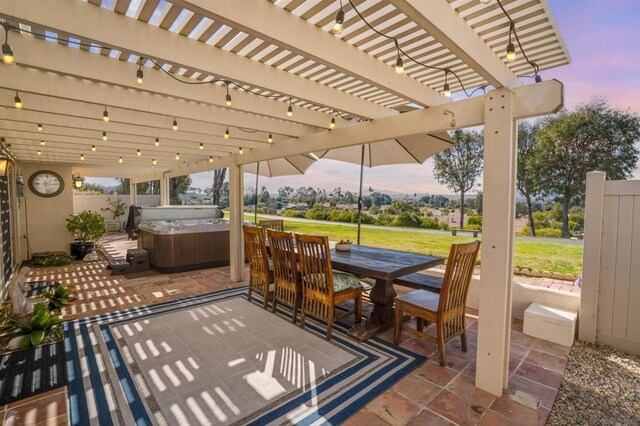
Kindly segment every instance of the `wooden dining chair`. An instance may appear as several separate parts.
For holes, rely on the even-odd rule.
[[[350,300],[354,300],[354,309],[345,313],[339,318],[354,314],[356,323],[360,323],[362,311],[362,296],[363,288],[358,278],[352,275],[332,270],[328,237],[296,234],[297,249],[299,258],[302,284],[301,325],[304,329],[305,316],[308,315],[327,322],[326,340],[331,340],[333,326],[336,319],[336,306]]]
[[[270,229],[278,231],[284,231],[284,221],[282,220],[262,220],[259,222],[259,226],[263,229],[264,234],[266,235],[268,230]]]
[[[435,342],[438,346],[439,360],[441,366],[445,366],[445,359],[444,344],[460,335],[462,350],[466,352],[465,310],[467,295],[474,267],[480,247],[480,241],[452,245],[450,251],[440,293],[438,294],[424,290],[419,290],[404,294],[395,298],[394,342],[399,345],[401,334],[403,329],[424,339]],[[431,322],[436,323],[436,337],[424,332],[424,326]],[[404,315],[408,315],[416,318],[416,329],[412,328],[408,323],[404,323]]]
[[[293,311],[292,321],[295,325],[297,321],[298,310],[301,302],[301,284],[299,279],[297,258],[293,236],[290,232],[282,232],[269,229],[267,233],[268,237],[270,253],[272,259],[274,280],[275,286],[273,298],[272,311],[276,312],[278,302],[291,307]]]
[[[263,307],[267,309],[269,298],[272,296],[274,288],[274,281],[273,272],[270,270],[265,239],[262,229],[259,227],[243,225],[246,254],[248,258],[250,267],[250,274],[248,298],[251,302],[253,290],[263,295],[264,299]]]

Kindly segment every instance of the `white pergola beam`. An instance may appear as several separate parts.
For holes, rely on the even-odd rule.
[[[193,101],[227,109],[225,99],[226,89],[223,85],[211,84],[187,85],[173,81],[170,77],[159,71],[145,69],[144,85],[138,85],[134,77],[138,65],[103,56],[34,38],[24,36],[12,38],[11,45],[19,59],[18,64],[25,66],[98,82],[180,99]],[[298,108],[292,118],[286,117],[286,103],[236,90],[230,90],[233,102],[231,110],[244,112],[327,129],[330,119],[330,115],[305,108]],[[336,117],[338,127],[344,120]]]
[[[181,99],[168,97],[115,86],[111,86],[94,82],[18,66],[0,67],[0,88],[23,92],[24,107],[28,106],[27,94],[32,93],[62,99],[78,101],[101,106],[114,107],[134,111],[145,111],[170,117],[187,118],[235,127],[239,127],[294,136],[300,136],[314,132],[315,128],[277,119],[249,114]]]
[[[398,75],[393,68],[356,47],[349,44],[307,21],[270,2],[259,0],[213,1],[207,0],[173,0],[173,3],[184,7],[192,11],[279,46],[306,58],[390,92],[410,101],[423,105],[450,103],[449,99],[407,75]]]
[[[482,125],[484,120],[484,99],[480,97],[473,97],[451,103],[405,113],[397,116],[383,118],[345,127],[328,132],[321,132],[294,140],[286,140],[268,147],[258,148],[235,158],[240,165],[291,155],[312,152],[322,152],[328,149],[359,145],[406,136],[450,130],[451,115],[444,115],[445,109],[455,113],[456,128],[464,128]],[[562,83],[556,80],[551,80],[522,87],[513,90],[514,101],[513,108],[515,119],[523,119],[557,112],[564,104]]]
[[[270,66],[171,32],[78,0],[61,2],[43,2],[39,0],[4,0],[2,13],[4,16],[73,36],[107,47],[134,53],[139,56],[148,57],[206,74],[216,75],[228,79],[249,84],[292,97],[307,100],[316,104],[368,118],[373,118],[395,114],[395,111]]]
[[[413,20],[420,27],[491,84],[496,87],[514,87],[520,84],[517,77],[499,58],[492,50],[476,33],[462,17],[450,6],[449,2],[442,0],[427,1],[421,0],[389,0],[395,7]],[[450,85],[454,77],[450,75]]]

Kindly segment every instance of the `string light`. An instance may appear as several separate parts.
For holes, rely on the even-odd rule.
[[[449,71],[447,70],[445,70],[445,80],[443,88],[443,92],[444,96],[449,97],[451,96],[451,93],[449,85],[447,79],[448,81],[448,75]]]
[[[155,141],[155,145],[156,147],[160,146],[160,143],[159,138],[156,137]]]
[[[3,62],[4,64],[11,65],[15,63],[15,60],[12,48],[11,46],[8,42],[8,37],[9,29],[7,26],[4,27],[5,31],[5,42],[2,46]]]
[[[174,117],[172,125],[172,129],[173,131],[177,131],[178,129],[178,124],[176,118]]]
[[[340,8],[336,14],[335,22],[333,28],[334,34],[340,34],[342,31],[344,27],[344,23],[345,15],[342,4],[342,0],[340,0]]]
[[[36,153],[39,157],[40,156],[42,155],[42,151],[38,150],[37,149]]]
[[[23,105],[20,97],[18,92],[16,92],[16,94],[14,98],[15,106],[17,109],[21,109]]]
[[[289,104],[287,112],[287,116],[290,117],[294,116],[293,115],[292,102],[291,98],[289,98]]]
[[[180,156],[179,153],[176,153],[175,159],[178,160],[180,160]]]
[[[512,62],[516,59],[515,47],[513,43],[512,42],[512,35],[514,31],[515,27],[515,25],[512,21],[510,24],[509,33],[509,38],[506,50],[506,57],[507,61]]]
[[[85,158],[83,154],[80,155],[80,160],[83,161],[85,160]]]
[[[239,152],[240,155],[244,154],[244,151],[242,147],[240,147],[238,152]]]
[[[199,149],[202,150],[204,149],[204,147],[203,143],[200,143],[199,145]]]
[[[102,139],[103,141],[107,141],[108,139],[106,131],[103,131],[102,134]]]
[[[267,142],[271,144],[272,142],[273,144],[273,138],[271,132],[268,137]]]
[[[397,74],[403,74],[405,70],[404,71],[403,61],[400,50],[396,40],[397,56],[395,68]]]
[[[330,122],[329,127],[330,129],[334,129],[336,126],[336,124],[335,117],[332,117]]]
[[[123,157],[119,157],[119,158],[118,162],[121,163],[123,163]]]
[[[38,131],[41,132],[43,131],[43,126],[42,124],[38,124],[37,127]]]
[[[213,163],[213,156],[210,156],[208,161],[210,162],[208,163]]]
[[[233,106],[232,105],[232,100],[231,96],[229,92],[229,82],[226,82],[226,105],[229,107]]]
[[[224,136],[225,139],[228,139],[230,136],[229,128],[227,126]]]
[[[137,156],[141,156],[142,154],[140,150],[141,149],[137,149],[137,153],[136,151]]]
[[[45,146],[46,144],[47,143],[43,140],[41,140],[40,143],[41,146]]]
[[[143,73],[142,66],[142,62],[143,58],[141,57],[140,56],[139,63],[139,67],[136,73],[136,80],[139,85],[142,85],[143,83],[144,71]]]
[[[154,165],[154,167],[157,163],[158,162],[154,159],[152,159],[152,165]]]
[[[97,149],[95,145],[91,145],[93,146],[91,148],[94,153]]]
[[[107,109],[106,105],[103,114],[103,121],[105,122],[109,122],[109,114],[107,110]]]

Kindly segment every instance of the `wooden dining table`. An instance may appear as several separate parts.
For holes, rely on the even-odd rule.
[[[395,250],[357,245],[353,245],[350,251],[345,252],[332,249],[330,253],[332,268],[338,270],[350,273],[360,278],[369,278],[374,279],[375,283],[370,293],[369,298],[374,306],[370,316],[364,324],[354,326],[349,332],[350,336],[359,340],[364,340],[392,326],[394,315],[394,302],[396,294],[393,284],[393,280],[404,275],[427,269],[444,263],[445,258],[417,254]]]

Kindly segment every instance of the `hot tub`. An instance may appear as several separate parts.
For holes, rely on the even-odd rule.
[[[168,273],[228,265],[230,260],[229,222],[225,219],[202,218],[204,219],[171,219],[148,221],[142,221],[138,227],[138,247],[147,250],[150,255],[151,266],[160,272]]]

